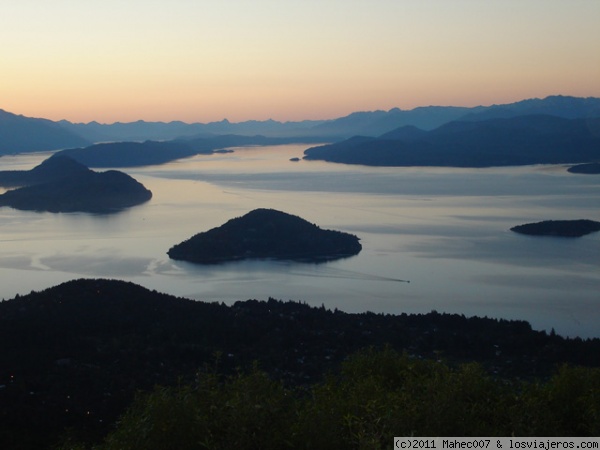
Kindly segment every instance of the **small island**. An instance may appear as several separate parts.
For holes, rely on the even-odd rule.
[[[146,202],[151,199],[152,193],[136,180],[123,172],[112,170],[104,172],[96,172],[66,156],[52,156],[30,171],[8,171],[0,172],[0,186],[17,187],[0,195],[0,206],[8,206],[16,209],[53,212],[78,212],[109,213]]]
[[[358,237],[344,232],[322,229],[299,217],[271,209],[256,209],[241,217],[232,219],[221,226],[196,235],[185,241],[172,247],[168,252],[169,258],[204,264],[209,264],[248,259],[268,259],[289,260],[305,262],[319,262],[343,258],[358,254],[362,248]]]
[[[525,224],[513,227],[511,231],[522,234],[538,236],[573,237],[580,237],[595,232],[600,231],[600,222],[589,220],[579,219],[581,220],[551,220],[534,223]]]

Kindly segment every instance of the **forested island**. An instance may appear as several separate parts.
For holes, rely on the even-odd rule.
[[[332,436],[353,440],[352,426],[370,426],[363,431],[372,438],[413,431],[432,435],[472,433],[515,435],[566,433],[596,435],[599,423],[593,412],[599,399],[585,393],[600,388],[599,369],[575,369],[556,375],[557,366],[568,364],[600,368],[600,340],[567,339],[557,335],[533,330],[528,323],[439,313],[390,315],[373,313],[351,314],[296,302],[247,300],[229,306],[179,298],[117,280],[77,280],[0,302],[0,447],[14,450],[54,448],[54,444],[69,437],[86,442],[95,442],[111,431],[138,391],[150,392],[156,385],[172,387],[138,403],[121,424],[121,435],[151,440],[136,447],[149,449],[190,437],[190,445],[170,448],[198,448],[192,437],[202,433],[205,438],[224,439],[237,434],[217,431],[223,428],[272,437],[295,428],[302,438],[316,439],[313,428],[321,422],[323,442],[337,442]],[[387,347],[389,352],[350,356],[368,347],[381,350]],[[344,363],[340,377],[326,380],[326,373],[337,374]],[[546,382],[522,386],[523,380]],[[358,422],[343,422],[350,413]],[[297,422],[299,415],[307,413],[306,422]],[[116,443],[111,448],[137,448]],[[62,448],[84,448],[70,444]],[[251,368],[256,361],[259,373]],[[548,399],[559,403],[553,408]]]
[[[595,232],[600,231],[600,222],[583,219],[578,220],[550,220],[525,224],[513,227],[511,231],[522,234],[537,236],[574,237],[580,237]]]
[[[0,206],[8,206],[16,209],[55,212],[80,212],[107,213],[116,211],[143,203],[151,199],[152,193],[136,180],[125,173],[113,170],[98,173],[66,156],[54,155],[29,171],[0,171],[0,186],[15,188],[0,195]]]
[[[274,259],[317,262],[342,258],[358,254],[362,248],[358,238],[351,234],[333,230],[324,230],[297,216],[271,209],[256,209],[241,217],[232,219],[221,226],[196,235],[185,241],[172,247],[168,252],[169,258],[204,264],[209,264],[248,259]]]

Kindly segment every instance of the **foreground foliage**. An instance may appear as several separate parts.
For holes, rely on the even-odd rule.
[[[222,378],[214,371],[203,371],[194,384],[174,387],[158,387],[151,393],[139,395],[103,443],[93,448],[97,450],[136,449],[279,449],[283,448],[330,449],[370,449],[391,448],[394,436],[416,435],[421,436],[570,436],[600,435],[600,370],[563,366],[547,383],[529,383],[504,380],[488,376],[478,364],[472,363],[454,367],[439,361],[414,359],[388,348],[384,350],[365,350],[354,355],[343,364],[341,371],[308,388],[287,388],[255,367],[252,371]],[[87,448],[82,444],[68,442],[63,448]]]
[[[288,396],[295,399],[288,411],[302,411],[309,406],[297,402],[319,389],[327,373],[339,374],[341,363],[361,349],[388,347],[424,360],[445,359],[453,368],[462,363],[478,362],[487,374],[499,379],[520,380],[549,380],[560,365],[600,367],[600,339],[565,338],[555,334],[533,330],[527,322],[439,313],[390,315],[368,312],[353,314],[295,302],[247,300],[232,305],[195,301],[148,290],[131,282],[100,280],[75,280],[41,291],[0,302],[0,449],[33,450],[53,448],[67,430],[80,442],[99,442],[113,429],[117,420],[132,403],[136,392],[151,392],[155,386],[194,386],[198,369],[214,361],[214,353],[221,353],[217,380],[226,384],[231,380],[222,377],[248,372],[256,360],[269,379],[283,382]],[[404,429],[394,423],[394,431]],[[437,406],[429,408],[437,413]]]

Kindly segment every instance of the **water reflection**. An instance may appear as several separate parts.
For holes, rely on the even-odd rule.
[[[331,164],[315,161],[289,162],[290,157],[301,156],[305,146],[280,146],[237,150],[232,154],[204,155],[163,165],[124,170],[153,191],[152,201],[115,215],[59,214],[23,212],[0,207],[0,278],[1,297],[8,298],[79,277],[113,277],[129,280],[156,290],[202,300],[231,302],[242,299],[271,297],[296,300],[352,312],[370,311],[391,313],[441,311],[530,321],[537,328],[552,329],[567,335],[600,336],[600,270],[600,233],[577,239],[534,238],[512,234],[509,227],[522,223],[547,219],[588,218],[600,221],[600,178],[571,175],[559,166],[487,169],[374,168]],[[350,232],[359,236],[364,250],[354,258],[317,265],[268,261],[243,261],[215,266],[201,266],[170,260],[165,253],[172,245],[260,207],[274,208],[299,216],[322,227]],[[9,159],[9,166],[28,170],[45,158],[41,154]]]

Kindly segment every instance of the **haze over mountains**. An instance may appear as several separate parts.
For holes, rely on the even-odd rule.
[[[31,118],[20,115],[13,114],[0,109],[0,155],[49,150],[54,150],[62,148],[76,147],[89,145],[92,142],[78,134],[69,130],[57,123],[46,119]]]
[[[262,135],[268,137],[279,137],[294,138],[298,142],[331,142],[346,139],[358,135],[375,137],[404,126],[413,126],[423,130],[432,130],[446,123],[457,120],[478,121],[495,118],[507,118],[526,115],[548,115],[571,119],[600,117],[600,99],[562,96],[551,96],[544,99],[531,99],[504,105],[481,106],[475,107],[428,106],[405,110],[396,108],[386,111],[356,112],[344,117],[330,120],[287,122],[280,122],[272,120],[234,123],[225,120],[211,123],[157,122],[140,121],[128,123],[100,124],[96,122],[84,124],[65,121],[55,122],[44,119],[29,118],[0,110],[0,155],[23,152],[80,147],[84,147],[92,143],[124,141],[167,140],[178,138],[204,138],[216,135],[235,134],[245,136]]]

